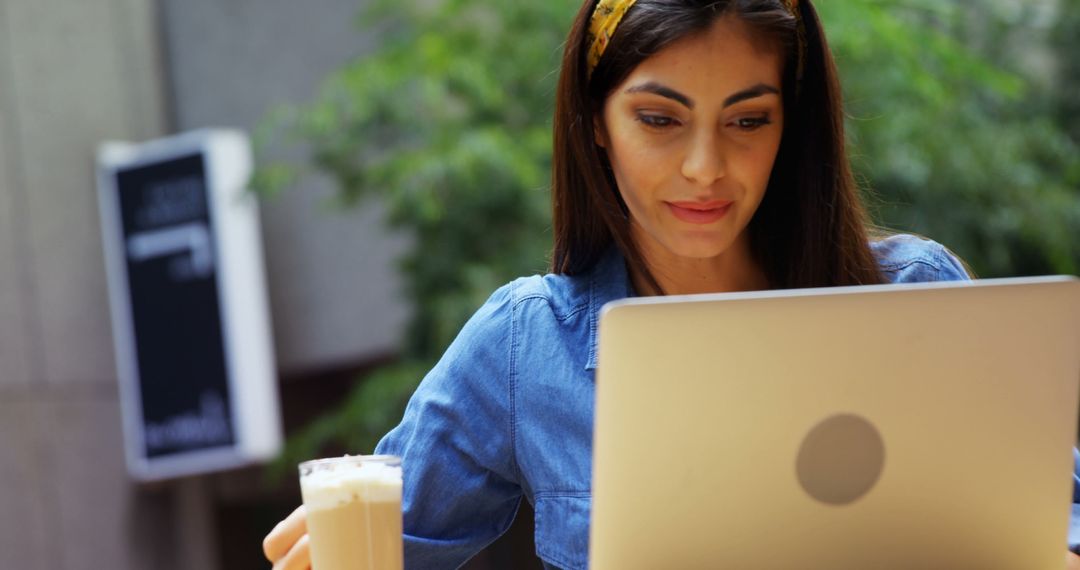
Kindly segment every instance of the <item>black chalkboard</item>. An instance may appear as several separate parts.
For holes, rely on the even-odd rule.
[[[154,458],[197,450],[233,446],[235,442],[218,290],[216,254],[203,155],[196,154],[116,173],[133,325],[146,457]]]

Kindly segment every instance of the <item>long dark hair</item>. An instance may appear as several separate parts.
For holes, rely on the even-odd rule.
[[[553,189],[554,243],[551,268],[554,273],[572,275],[586,273],[612,244],[619,248],[630,268],[641,274],[656,292],[663,292],[631,238],[629,223],[605,153],[594,141],[594,117],[601,116],[604,100],[642,61],[682,38],[707,30],[714,21],[731,13],[749,25],[756,33],[782,47],[786,54],[783,88],[786,125],[765,196],[748,227],[752,254],[774,289],[880,283],[884,281],[869,245],[868,223],[846,155],[841,93],[837,72],[816,11],[808,0],[797,3],[806,30],[802,80],[797,77],[798,60],[797,21],[780,0],[638,0],[625,15],[590,78],[586,67],[587,31],[596,0],[586,0],[574,20],[563,56],[554,120]]]

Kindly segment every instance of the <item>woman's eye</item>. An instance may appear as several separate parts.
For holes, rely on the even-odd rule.
[[[671,127],[677,124],[676,120],[670,117],[657,115],[651,115],[639,114],[636,120],[649,127],[659,129]]]
[[[740,130],[747,131],[754,131],[764,126],[768,125],[772,122],[768,116],[762,116],[758,117],[746,117],[735,120],[735,124]]]

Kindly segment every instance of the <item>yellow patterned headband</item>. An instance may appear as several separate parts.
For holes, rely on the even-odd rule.
[[[587,55],[587,68],[589,78],[595,69],[622,19],[629,9],[635,4],[636,0],[599,0],[590,20],[588,38],[590,46]],[[803,75],[806,45],[804,25],[798,5],[800,0],[782,0],[785,7],[797,20],[798,36],[798,68],[797,75],[800,81]]]
[[[623,17],[630,8],[635,4],[636,0],[600,0],[591,16],[589,28],[589,39],[590,47],[587,55],[588,71],[589,77],[596,67]]]

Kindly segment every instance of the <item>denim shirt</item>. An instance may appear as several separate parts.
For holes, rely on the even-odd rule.
[[[603,304],[634,294],[621,256],[612,251],[587,274],[572,277],[555,275],[520,278],[498,289],[465,326],[439,362],[423,380],[408,404],[401,424],[383,438],[375,453],[401,455],[405,485],[403,499],[406,568],[456,568],[503,533],[511,524],[522,498],[534,506],[536,553],[546,566],[577,570],[587,567],[591,487],[591,461],[598,315]],[[902,234],[870,244],[887,280],[896,283],[969,279],[962,265],[941,244]],[[1074,503],[1069,545],[1080,543],[1079,509]],[[1080,486],[1074,494],[1074,502],[1080,500]],[[1080,455],[1074,456],[1080,471]]]

